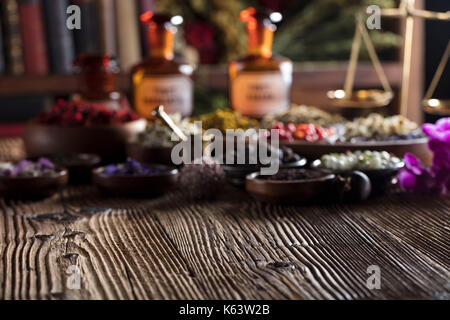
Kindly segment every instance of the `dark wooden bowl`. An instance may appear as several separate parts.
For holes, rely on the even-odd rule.
[[[109,176],[100,172],[101,168],[93,169],[93,183],[101,190],[111,195],[125,197],[152,197],[161,195],[174,189],[177,185],[179,172],[176,168],[160,165],[155,165],[153,166],[167,170],[162,173],[154,175],[148,176],[118,175]]]
[[[308,160],[313,161],[321,157],[326,154],[333,153],[344,153],[347,151],[368,150],[375,151],[386,151],[395,155],[398,157],[403,158],[404,154],[409,152],[414,154],[426,164],[431,164],[432,160],[432,154],[428,148],[428,138],[424,137],[424,138],[390,141],[376,141],[352,143],[338,143],[332,144],[324,142],[314,143],[303,141],[294,141],[290,142],[280,141],[280,145],[291,148],[295,152],[307,158]]]
[[[168,165],[173,165],[171,158],[172,147],[146,147],[141,145],[137,143],[128,143],[126,147],[127,156],[140,162],[147,163],[154,163]]]
[[[241,165],[222,165],[222,168],[225,174],[226,180],[232,185],[239,188],[245,188],[246,182],[246,178],[249,174],[261,170],[261,165],[255,165],[243,164]],[[280,169],[295,168],[303,168],[307,163],[307,159],[303,158],[298,161],[288,163],[284,163],[280,165]]]
[[[126,147],[127,155],[128,157],[136,160],[143,163],[150,163],[161,164],[169,166],[173,166],[175,165],[172,161],[172,151],[173,147],[152,147],[144,146],[138,143],[128,143]],[[194,154],[194,141],[199,136],[191,136],[191,147],[192,149],[191,162],[194,162],[195,158],[193,152]],[[204,146],[202,140],[199,141],[202,145],[202,151]]]
[[[319,195],[325,193],[333,189],[333,182],[336,177],[335,175],[318,171],[303,169],[311,175],[311,178],[299,180],[268,180],[261,178],[259,173],[253,173],[247,176],[246,181],[246,189],[255,199],[259,201],[278,204],[279,203],[292,204],[308,202],[313,200]]]
[[[46,155],[84,153],[93,154],[97,154],[105,161],[109,162],[126,160],[126,142],[138,132],[144,130],[146,125],[146,120],[141,119],[120,125],[106,125],[87,127],[74,127],[47,125],[38,124],[32,121],[25,127],[24,140],[25,147],[28,157],[37,157]]]
[[[55,175],[39,177],[15,177],[17,178],[0,177],[0,197],[8,198],[29,199],[37,199],[51,196],[68,183],[69,176],[67,170],[61,168]]]
[[[370,179],[372,191],[372,194],[380,194],[384,193],[392,186],[392,182],[394,178],[398,173],[404,166],[403,161],[396,166],[391,168],[382,169],[378,169],[358,170],[364,174]],[[320,168],[321,162],[320,160],[316,160],[311,164],[311,168],[319,170],[323,172],[339,175],[350,175],[357,170],[336,170]]]

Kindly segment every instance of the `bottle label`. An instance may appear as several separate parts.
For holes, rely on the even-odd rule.
[[[279,113],[288,110],[290,98],[290,85],[287,84],[280,72],[241,72],[231,84],[231,93],[232,105],[235,110],[246,116],[261,118],[265,115]]]
[[[171,114],[176,113],[180,113],[184,116],[188,116],[192,113],[193,97],[193,84],[191,79],[185,76],[176,76],[148,76],[143,78],[140,84],[136,87],[135,94],[135,103],[137,112],[142,116],[149,118],[153,109],[160,105],[163,105],[166,112]]]

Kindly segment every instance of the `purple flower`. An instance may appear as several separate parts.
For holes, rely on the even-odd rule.
[[[142,173],[144,170],[145,169],[143,165],[142,165],[137,161],[133,159],[129,159],[125,164],[125,168],[126,174],[142,174]]]
[[[26,160],[22,160],[16,165],[11,175],[11,176],[15,177],[20,176],[23,172],[32,167],[33,167],[33,162]]]
[[[434,191],[436,187],[436,181],[434,173],[431,168],[427,168],[421,163],[419,159],[412,154],[408,152],[405,156],[405,166],[400,172],[398,176],[401,187],[405,189],[413,190],[424,193],[429,193]]]
[[[105,168],[103,172],[107,175],[128,175],[141,176],[154,175],[163,172],[163,169],[155,167],[150,167],[135,160],[130,159],[123,164],[114,165],[110,165]]]
[[[417,184],[417,179],[415,174],[406,169],[403,169],[399,172],[398,177],[399,181],[402,188],[405,189],[415,189]]]
[[[423,124],[423,130],[430,138],[429,144],[429,149],[434,152],[433,166],[437,168],[445,168],[450,169],[450,118],[444,118],[437,121],[435,125],[431,124]]]
[[[43,169],[54,169],[55,166],[54,165],[49,159],[45,158],[40,158],[38,161],[38,165]]]
[[[448,146],[449,144],[450,146],[450,117],[448,118],[443,118],[437,121],[435,125],[431,124],[424,124],[422,127],[423,131],[432,139],[441,141],[442,142]]]
[[[109,165],[105,168],[104,173],[108,175],[113,175],[117,174],[119,170],[117,166],[115,165]]]
[[[404,157],[405,163],[405,167],[414,174],[416,175],[420,175],[425,169],[425,167],[420,161],[417,157],[410,153],[406,153]]]

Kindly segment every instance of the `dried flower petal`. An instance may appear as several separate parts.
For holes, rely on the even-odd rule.
[[[115,175],[124,175],[145,176],[155,175],[164,171],[164,168],[155,167],[151,167],[137,161],[133,159],[129,159],[127,162],[120,164],[112,164],[107,166],[103,169],[103,173],[110,176]]]
[[[38,165],[45,169],[54,169],[55,166],[49,159],[45,158],[40,158],[38,161]]]
[[[58,100],[51,110],[42,112],[36,120],[39,123],[53,125],[84,126],[121,124],[139,119],[137,115],[128,110],[109,110],[105,104],[80,101],[70,101]]]
[[[21,160],[18,164],[14,165],[10,163],[0,163],[0,177],[12,177],[10,178],[19,177],[37,177],[47,175],[51,175],[55,173],[55,166],[52,162],[45,158],[40,158],[37,162],[33,162],[28,160]]]

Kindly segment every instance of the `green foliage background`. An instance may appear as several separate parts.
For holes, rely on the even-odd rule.
[[[362,10],[370,5],[377,5],[383,8],[396,7],[396,0],[290,0],[283,13],[284,18],[277,31],[274,43],[274,52],[288,57],[297,62],[306,61],[332,61],[348,59],[355,28],[355,11]],[[220,58],[220,62],[227,62],[240,56],[245,52],[246,36],[244,26],[238,18],[241,10],[251,6],[258,7],[258,1],[254,0],[156,0],[157,11],[182,15],[186,21],[199,20],[205,21],[215,26],[217,31],[216,42],[223,54]],[[389,51],[400,45],[400,37],[392,32],[384,29],[370,31],[372,39],[379,54],[383,57],[389,57]],[[368,58],[364,47],[362,58]]]

